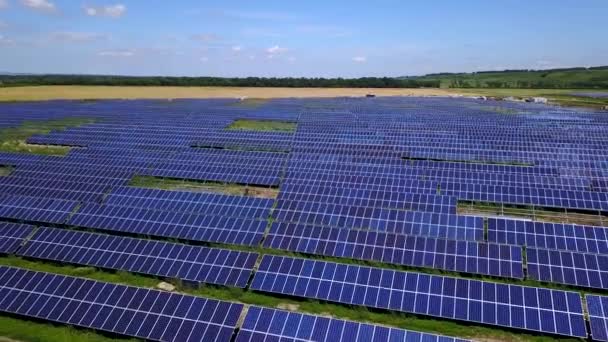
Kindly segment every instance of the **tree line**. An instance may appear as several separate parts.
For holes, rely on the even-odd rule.
[[[88,85],[111,86],[211,86],[234,87],[302,87],[339,88],[343,87],[358,88],[407,88],[440,87],[440,81],[434,80],[401,79],[385,77],[369,77],[348,79],[344,78],[262,78],[258,77],[236,78],[206,77],[161,77],[153,76],[149,77],[127,76],[81,75],[1,75],[0,80],[0,85],[5,87],[12,86],[55,85]]]

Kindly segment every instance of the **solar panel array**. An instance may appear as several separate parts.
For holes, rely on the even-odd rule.
[[[28,225],[18,224],[6,222],[0,222],[0,253],[12,254],[12,253],[16,252],[20,245],[25,242],[25,240],[33,231],[34,227]]]
[[[580,294],[571,292],[448,277],[320,261],[287,257],[266,255],[263,259],[252,283],[252,289],[256,290],[324,300],[346,304],[364,306],[500,326],[578,337],[586,337],[587,333]]]
[[[591,295],[587,295],[586,300],[590,318],[591,336],[593,340],[598,341],[608,341],[608,297],[604,296]]]
[[[404,235],[364,230],[355,230],[281,223],[274,223],[264,243],[266,247],[304,253],[382,262],[406,266],[425,267],[451,271],[511,278],[523,278],[523,263],[522,249],[517,246],[503,245],[461,240],[449,240],[431,237],[411,235]]]
[[[11,128],[25,122],[72,118],[91,118],[96,122],[30,137],[27,143],[73,146],[65,157],[0,152],[0,165],[11,166],[10,174],[0,177],[0,253],[127,271],[194,282],[247,288],[257,254],[232,250],[226,245],[241,245],[237,249],[271,248],[313,256],[343,258],[355,262],[373,262],[457,273],[466,280],[408,272],[382,270],[394,278],[423,279],[420,291],[410,292],[388,285],[364,287],[372,292],[357,293],[354,304],[328,289],[300,289],[296,286],[302,277],[286,269],[256,272],[253,286],[280,293],[314,298],[547,333],[583,337],[586,333],[580,305],[569,292],[481,282],[470,277],[489,276],[508,281],[521,278],[602,291],[607,290],[608,223],[608,117],[603,113],[539,105],[463,99],[426,98],[279,99],[250,107],[230,99],[155,101],[146,100],[81,102],[61,101],[3,104],[0,113],[0,128]],[[135,176],[271,188],[279,193],[276,199],[180,190],[143,189],[130,186]],[[474,212],[463,214],[459,209],[462,201],[467,203],[548,210],[586,215],[594,219],[573,223],[542,221],[503,216],[486,218]],[[286,132],[227,129],[239,119],[291,122],[296,130]],[[288,275],[299,279],[279,289],[264,280]],[[291,335],[269,334],[270,324],[256,332],[268,339],[298,340]],[[485,298],[484,287],[524,293]],[[436,289],[449,291],[453,281],[455,294],[443,297],[437,306]],[[409,334],[407,340],[434,338]],[[412,301],[397,300],[415,293]],[[218,243],[220,248],[201,246]]]
[[[245,287],[249,278],[258,255],[252,253],[185,245],[147,240],[71,231],[48,228],[40,228],[29,240],[25,247],[17,253],[24,256],[63,262],[88,265],[111,269],[115,269],[147,274],[198,283],[202,282],[230,286]]]
[[[154,290],[105,283],[96,281],[0,266],[0,311],[46,320],[152,340],[163,341],[230,341],[243,305]]]

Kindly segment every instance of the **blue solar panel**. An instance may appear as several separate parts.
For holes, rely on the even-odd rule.
[[[589,315],[591,331],[591,336],[594,341],[608,341],[608,297],[595,295],[586,295],[587,307]]]
[[[259,254],[221,249],[201,247],[170,243],[63,230],[50,228],[40,228],[28,241],[18,254],[24,256],[128,271],[184,280],[190,282],[198,283],[203,282],[230,286],[245,287],[257,258]]]
[[[278,223],[274,223],[264,243],[265,247],[305,253],[383,262],[401,265],[420,267],[426,267],[459,272],[523,279],[523,260],[521,247],[469,241],[449,240],[417,236],[409,236],[371,231],[334,228]]]
[[[27,225],[12,223],[4,222],[0,222],[0,253],[4,253],[9,254],[16,252],[19,247],[24,241],[32,232],[35,227]]]
[[[248,310],[247,314],[237,337],[236,342],[259,341],[313,341],[317,342],[356,341],[425,342],[463,342],[467,340],[382,326],[348,321],[325,317],[251,306]]]
[[[81,207],[68,221],[69,225],[103,230],[124,232],[141,235],[148,235],[189,240],[248,245],[257,245],[261,241],[267,222],[263,220],[233,218],[218,216],[208,216],[198,213],[176,213],[169,211],[152,210],[143,208],[136,208],[113,206],[106,206],[90,203]]]
[[[581,298],[578,293],[447,277],[311,260],[265,255],[250,287],[256,290],[337,302],[466,321],[570,336],[585,337],[587,333],[582,308]]]
[[[11,195],[0,196],[0,217],[4,218],[22,220],[42,222],[53,223],[64,223],[69,217],[72,212],[76,207],[78,203],[74,201],[70,201],[64,200]]]
[[[608,254],[608,229],[604,227],[586,226],[582,225],[507,219],[502,219],[490,218],[488,221],[488,241],[500,243],[514,244],[519,245],[547,249],[567,250],[575,252],[603,254]]]
[[[123,335],[161,341],[230,341],[243,306],[238,304],[141,288],[113,284],[9,267],[0,266],[0,311],[55,322],[110,332]]]
[[[548,282],[572,285],[591,288],[608,289],[608,255],[604,255],[564,251],[527,248],[527,266],[528,274],[531,279]]]

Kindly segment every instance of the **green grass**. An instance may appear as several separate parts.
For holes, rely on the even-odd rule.
[[[263,198],[276,198],[278,195],[278,189],[276,188],[230,183],[213,182],[182,179],[176,179],[148,176],[135,175],[130,181],[129,186],[157,189],[168,190],[190,191],[197,192],[208,192],[226,194],[230,195],[245,196]]]
[[[293,132],[296,128],[296,123],[284,121],[266,120],[253,120],[242,119],[234,121],[230,126],[227,127],[228,130],[243,130],[266,131]]]
[[[551,103],[571,107],[586,107],[596,109],[608,106],[608,98],[596,98],[573,96],[572,93],[577,92],[585,92],[585,90],[559,89],[487,89],[476,88],[472,89],[456,89],[459,93],[471,95],[479,95],[502,98],[512,96],[518,98],[541,97],[547,98]]]
[[[498,341],[533,341],[538,342],[561,341],[578,341],[571,339],[517,333],[507,330],[502,330],[456,322],[423,318],[413,315],[383,311],[369,310],[364,307],[341,305],[311,300],[277,296],[236,288],[228,288],[210,285],[204,285],[197,288],[184,287],[179,281],[172,281],[178,288],[179,292],[221,300],[234,301],[246,304],[276,308],[288,306],[297,307],[298,311],[312,314],[327,315],[338,318],[362,322],[366,322],[425,332],[468,338],[486,338]],[[12,256],[0,257],[0,265],[19,267],[33,270],[86,278],[114,283],[152,288],[160,281],[150,277],[120,272],[108,272],[89,267],[75,267],[28,260]],[[19,319],[20,328],[14,333],[10,332],[14,329],[0,327],[0,335],[19,339],[25,341],[56,341],[49,339],[39,339],[47,328],[57,329],[53,336],[69,336],[73,334],[80,334],[76,340],[88,342],[107,341],[107,337],[93,333],[84,333],[69,327],[38,323]],[[12,335],[27,330],[33,334]],[[59,341],[72,341],[66,338]]]
[[[0,176],[9,176],[13,170],[13,167],[11,166],[0,166]]]
[[[60,131],[71,127],[75,127],[94,122],[94,119],[84,118],[69,118],[65,119],[42,121],[25,121],[20,126],[12,128],[5,128],[0,130],[0,151],[5,152],[28,153],[46,155],[56,155],[61,156],[65,155],[70,151],[71,147],[67,146],[38,145],[31,144],[27,144],[25,140],[34,135],[47,134],[53,131]]]

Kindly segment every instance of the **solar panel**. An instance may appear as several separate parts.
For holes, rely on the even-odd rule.
[[[202,282],[230,286],[245,287],[250,276],[258,254],[252,253],[163,242],[105,235],[48,228],[39,228],[35,234],[19,252],[19,255],[43,259],[95,266],[105,268],[122,270],[184,280],[190,282],[198,283]]]
[[[135,208],[112,206],[104,206],[93,203],[89,203],[82,206],[68,221],[68,225],[112,231],[118,231],[141,235],[148,235],[197,241],[201,241],[248,245],[257,245],[261,240],[268,221],[215,216],[208,216],[198,213],[175,213],[170,211],[150,210],[143,208]]]
[[[324,342],[347,341],[380,341],[403,342],[465,342],[466,340],[449,337],[393,328],[377,325],[354,322],[319,316],[252,306],[248,309],[247,314],[237,336],[236,342],[261,341],[307,341]]]
[[[528,276],[532,279],[548,282],[572,285],[591,288],[608,289],[608,255],[603,255],[587,253],[527,248],[527,264]]]
[[[264,243],[265,247],[305,253],[374,261],[417,267],[427,267],[451,271],[523,279],[522,247],[470,241],[449,240],[417,236],[407,236],[397,234],[360,230],[322,227],[280,223],[274,222]]]
[[[586,295],[587,306],[588,310],[591,330],[591,336],[594,341],[608,341],[608,297],[595,295]]]
[[[0,253],[12,254],[16,251],[23,242],[25,238],[29,236],[32,232],[35,227],[27,225],[12,223],[4,222],[0,222]]]
[[[53,223],[65,223],[69,216],[76,207],[78,202],[56,199],[41,198],[25,196],[9,195],[0,196],[0,217],[11,219]]]
[[[432,316],[570,336],[586,337],[586,329],[579,293],[440,276],[311,260],[268,255],[264,256],[250,288],[256,290],[330,301]]]
[[[158,341],[230,341],[243,306],[239,304],[147,289],[113,284],[10,267],[0,266],[0,311],[55,322],[110,332],[123,335]]]
[[[488,241],[548,249],[568,250],[575,252],[589,253],[608,254],[608,229],[604,227],[586,226],[582,225],[507,219],[490,218],[488,221]]]

